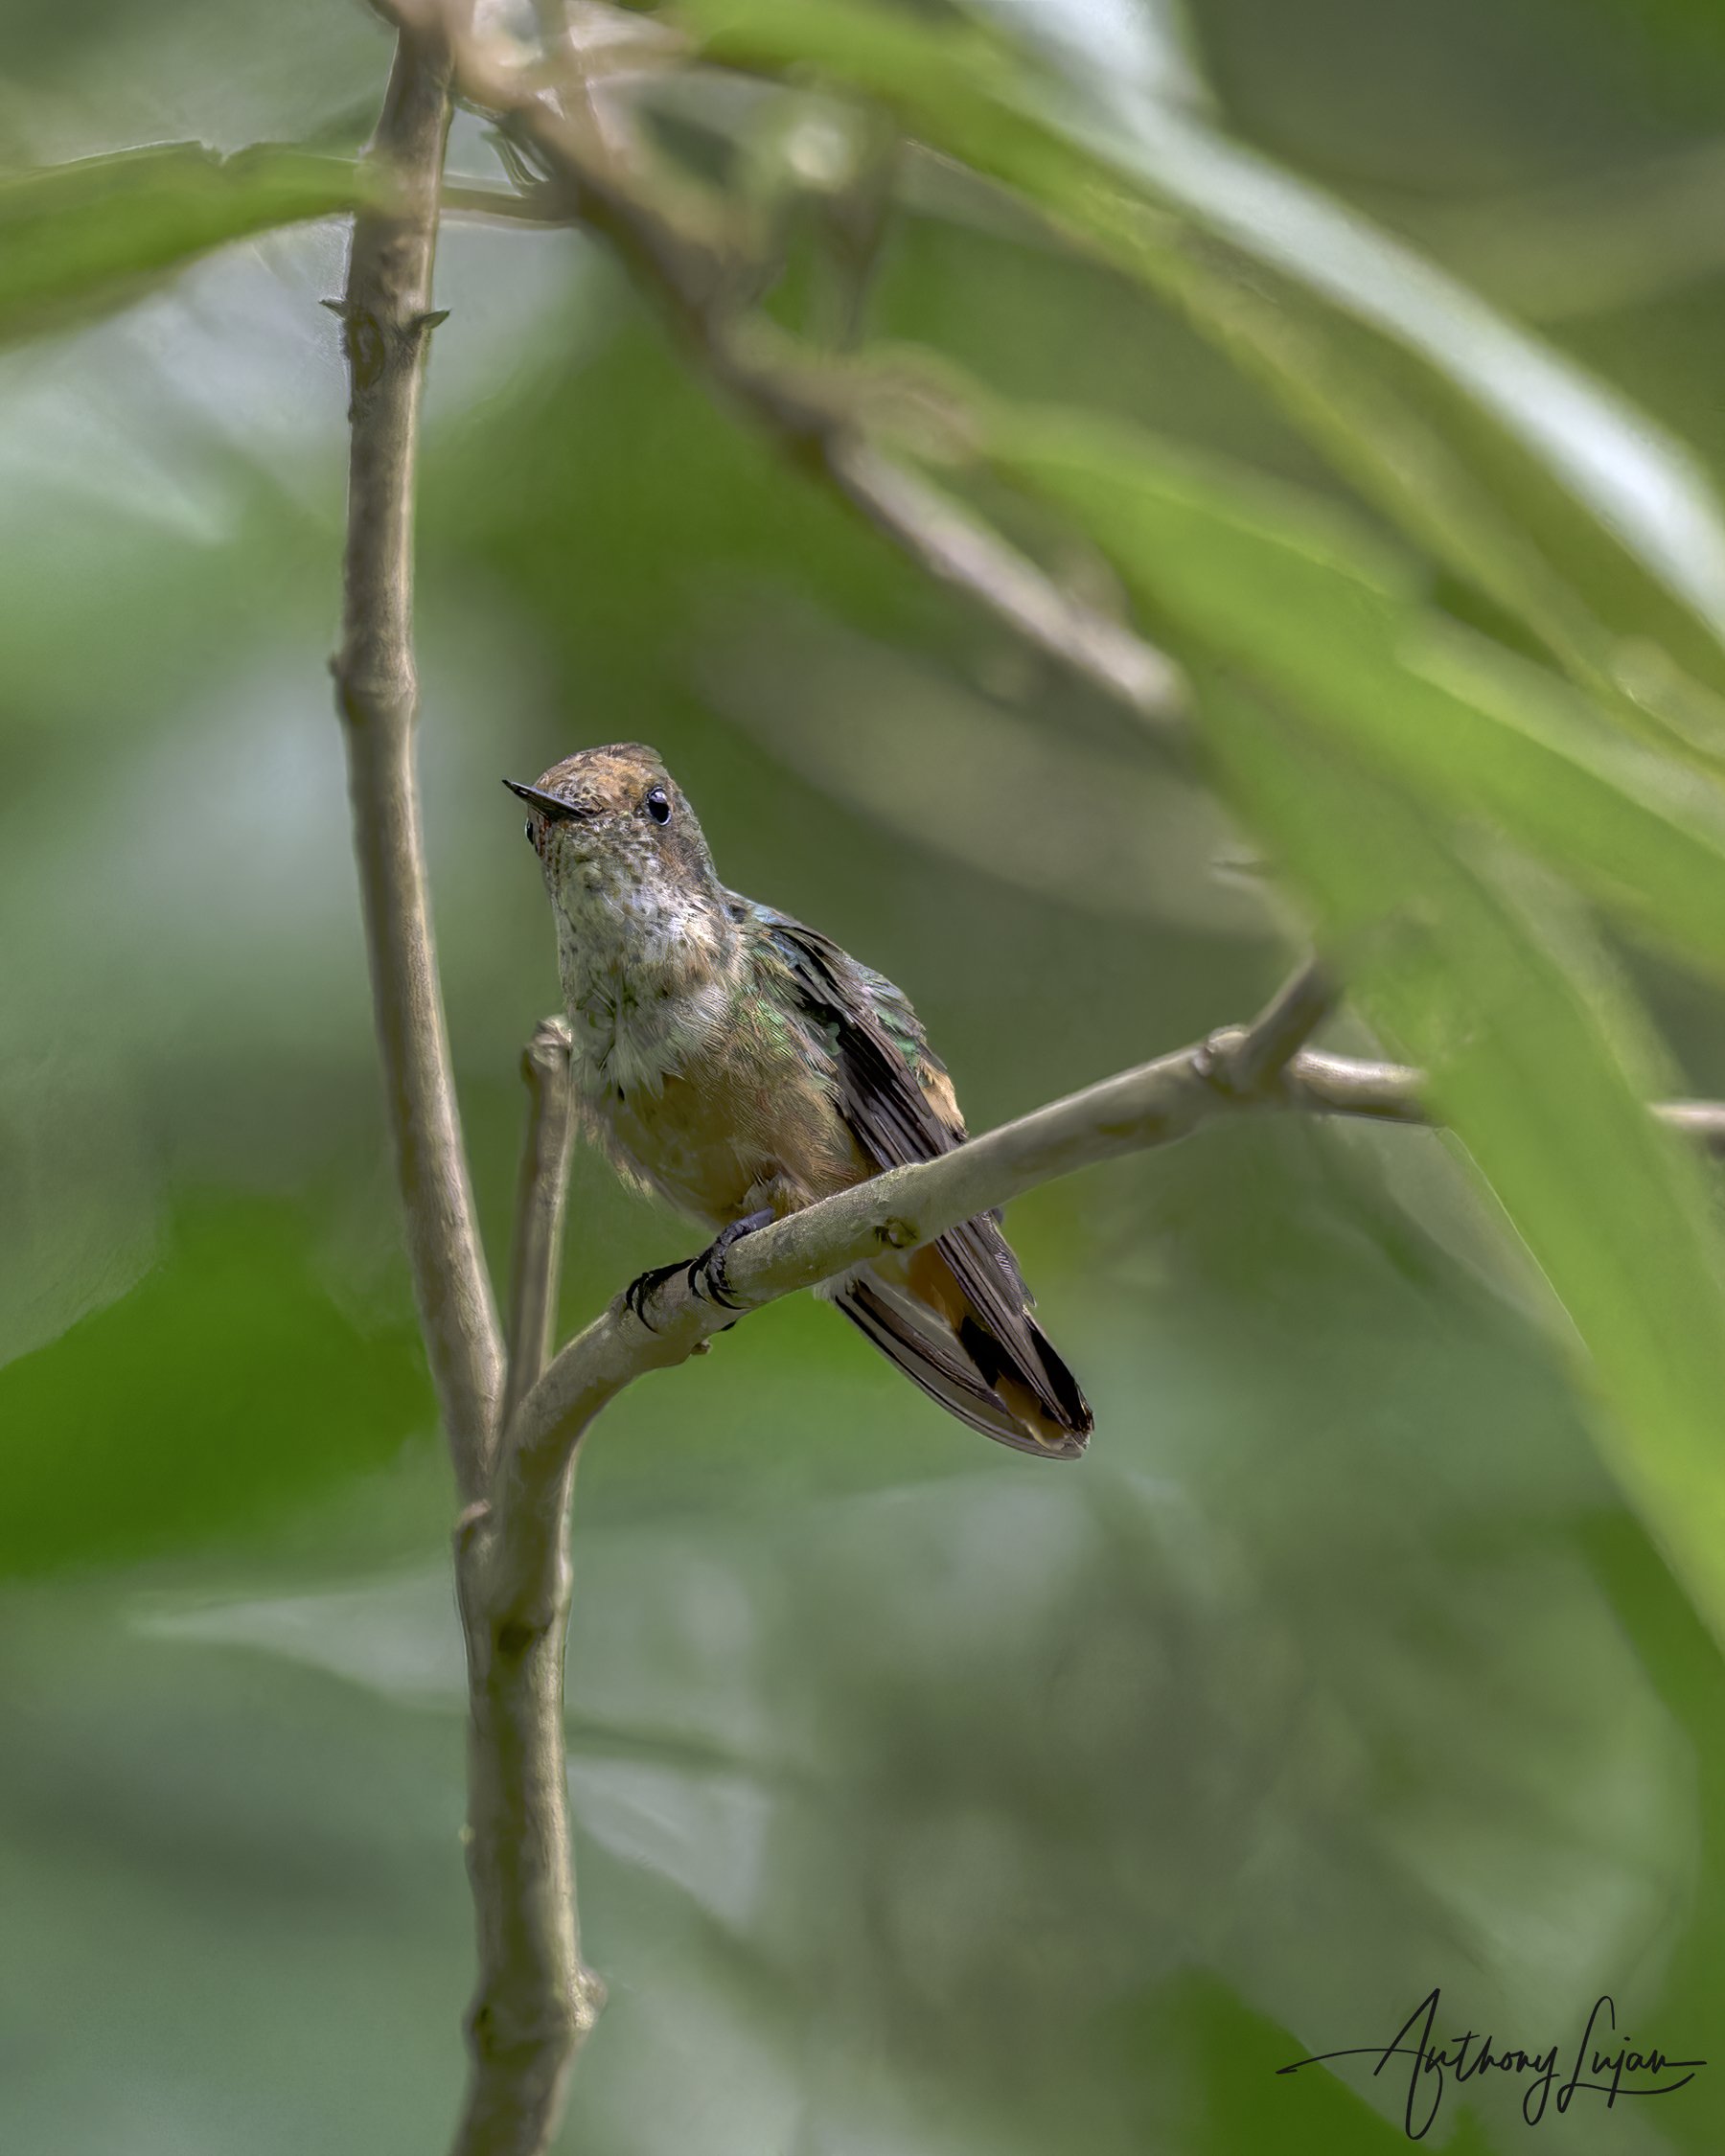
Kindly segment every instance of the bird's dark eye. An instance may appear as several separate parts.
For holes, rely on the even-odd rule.
[[[530,843],[537,845],[537,839],[534,822],[531,816],[524,821],[523,827],[524,835]]]
[[[664,788],[655,786],[645,796],[644,804],[647,814],[656,824],[663,825],[669,822],[672,811],[669,797]]]

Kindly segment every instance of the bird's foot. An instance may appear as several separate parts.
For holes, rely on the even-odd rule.
[[[624,1292],[624,1304],[651,1333],[656,1331],[647,1315],[647,1305],[650,1299],[665,1282],[687,1269],[690,1261],[678,1261],[671,1264],[649,1268],[634,1278]]]
[[[624,1304],[650,1332],[656,1330],[647,1315],[647,1304],[661,1286],[679,1273],[687,1275],[692,1293],[721,1307],[737,1311],[742,1308],[728,1294],[724,1269],[726,1252],[738,1240],[770,1224],[775,1215],[769,1209],[763,1209],[726,1225],[706,1250],[693,1259],[652,1268],[639,1274],[625,1291]]]
[[[744,1307],[730,1297],[725,1273],[725,1255],[735,1243],[771,1223],[774,1217],[770,1209],[764,1208],[726,1225],[706,1250],[691,1262],[688,1272],[692,1291],[722,1307],[735,1311]]]

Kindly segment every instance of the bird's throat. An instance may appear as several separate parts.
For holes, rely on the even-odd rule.
[[[579,1089],[592,1100],[660,1089],[667,1078],[684,1069],[732,1021],[745,961],[742,937],[726,914],[702,895],[656,888],[618,893],[579,886],[559,891],[556,902],[560,971],[573,1038],[572,1071]]]

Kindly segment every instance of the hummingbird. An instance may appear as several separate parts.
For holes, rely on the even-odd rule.
[[[694,812],[655,750],[636,743],[584,749],[552,766],[532,784],[503,781],[529,807],[525,833],[540,860],[553,912],[561,981],[572,1035],[571,1071],[583,1122],[623,1177],[715,1232],[713,1243],[686,1267],[696,1290],[725,1305],[724,1254],[739,1237],[893,1166],[941,1156],[967,1136],[951,1080],[903,991],[815,929],[724,886]],[[1084,1453],[1093,1419],[1081,1388],[1032,1316],[1032,1301],[996,1212],[981,1215],[910,1253],[887,1252],[817,1289],[923,1391],[974,1430],[1035,1456],[1072,1458]],[[644,1272],[628,1292],[629,1306],[646,1322],[649,1293],[683,1265]]]

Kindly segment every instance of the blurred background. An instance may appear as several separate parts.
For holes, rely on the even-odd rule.
[[[1573,2040],[1602,1989],[1627,2030],[1684,2058],[1725,2051],[1725,1686],[1717,1655],[1598,1465],[1539,1307],[1438,1138],[1285,1123],[1237,1127],[1025,1199],[1010,1225],[1047,1323],[1094,1400],[1098,1435],[1081,1469],[1039,1469],[948,1422],[812,1300],[780,1304],[609,1412],[580,1470],[568,1731],[585,1948],[611,1987],[559,2145],[599,2156],[977,2156],[1392,2148],[1401,2090],[1278,2064],[1391,2033],[1434,1984],[1463,2026],[1530,2048]],[[385,1155],[329,680],[343,483],[342,226],[331,220],[236,243],[111,313],[0,356],[0,2145],[97,2156],[387,2155],[439,2145],[455,2110],[472,1957],[460,1848],[462,1678],[446,1556],[450,1497],[412,1319]],[[423,758],[440,949],[488,1245],[504,1259],[526,1035],[558,997],[542,886],[500,779],[614,738],[657,745],[696,803],[728,882],[820,926],[910,991],[978,1129],[1251,1012],[1299,949],[1212,802],[1115,712],[917,575],[709,401],[602,251],[575,235],[450,220],[444,232],[421,510]],[[1017,11],[1132,77],[1286,189],[1418,249],[1719,467],[1725,459],[1725,19],[1699,0],[1054,0]],[[0,163],[16,170],[148,142],[362,141],[388,68],[388,37],[358,5],[1,0]],[[949,352],[1003,390],[1107,407],[1318,487],[1334,483],[1266,402],[1156,303],[983,202],[926,204],[908,188],[871,300],[878,332]],[[690,1232],[578,1161],[563,1315],[572,1326]],[[1725,2066],[1655,2105],[1575,2108],[1542,2131],[1559,2151],[1720,2147]],[[1639,964],[1693,1091],[1725,1093],[1725,1014],[1683,978]],[[1430,2145],[1509,2150],[1526,2132],[1513,2088],[1450,2092]],[[451,169],[500,180],[484,129],[459,120]],[[1493,313],[1456,323],[1491,363]]]

